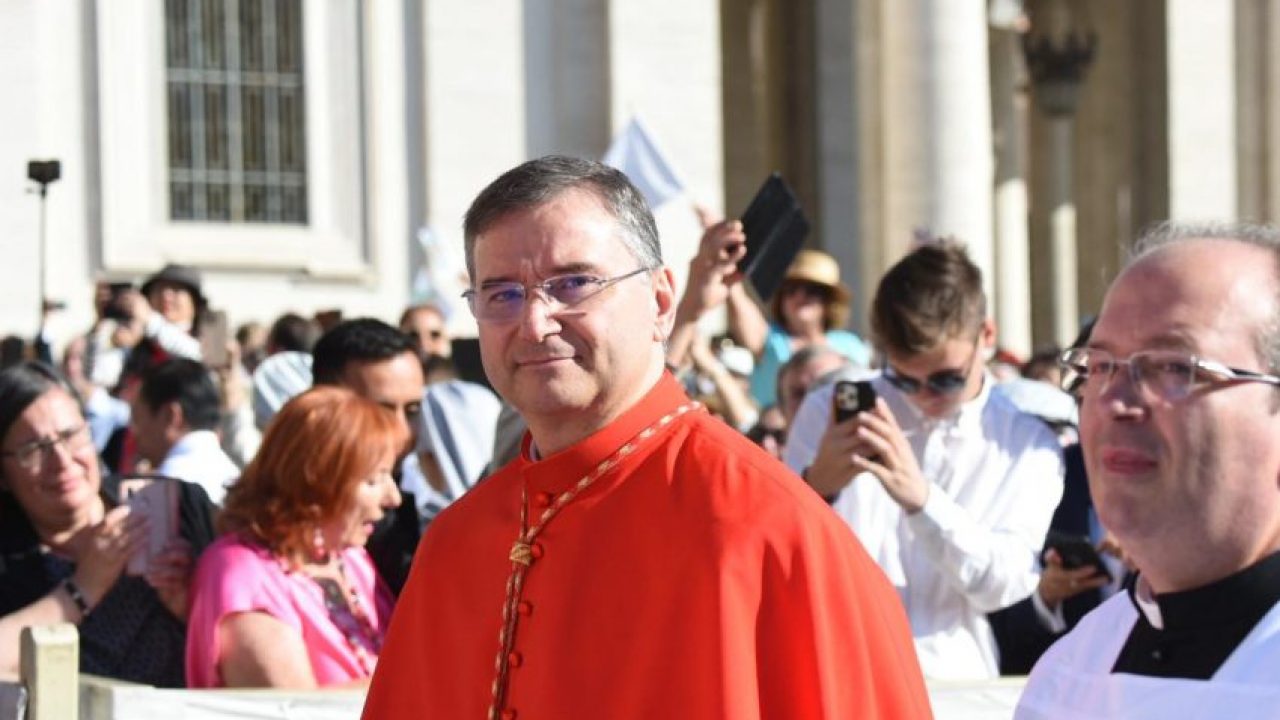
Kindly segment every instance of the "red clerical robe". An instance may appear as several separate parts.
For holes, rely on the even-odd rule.
[[[667,422],[559,511],[538,535],[519,596],[511,651],[505,654],[508,681],[497,717],[531,719],[639,718],[917,718],[931,713],[901,601],[849,529],[805,483],[737,432],[700,409]],[[537,462],[528,459],[528,437],[522,455],[435,518],[419,547],[405,590],[400,597],[364,708],[365,720],[480,720],[490,713],[513,545],[521,531],[522,496],[528,495],[530,525],[558,497],[653,423],[689,400],[675,380],[666,374],[644,399],[609,426],[562,452]]]

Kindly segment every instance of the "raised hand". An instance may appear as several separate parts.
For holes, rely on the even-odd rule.
[[[76,566],[74,580],[85,595],[90,607],[96,605],[110,590],[118,580],[129,558],[147,539],[148,523],[145,517],[131,514],[128,506],[119,506],[108,511],[101,521],[80,531],[69,544]]]
[[[1092,565],[1071,569],[1064,568],[1060,557],[1056,550],[1051,548],[1044,553],[1044,567],[1037,586],[1037,591],[1047,607],[1054,608],[1065,600],[1080,593],[1104,586],[1109,582],[1109,578],[1098,568]]]
[[[189,611],[189,587],[192,568],[192,549],[187,541],[179,537],[171,540],[161,552],[151,557],[145,579],[156,591],[161,600],[174,616],[185,621]]]
[[[929,492],[929,484],[923,477],[909,442],[883,398],[878,398],[872,412],[860,412],[851,422],[856,423],[856,437],[858,442],[851,460],[857,470],[871,473],[877,477],[886,491],[906,513],[913,514],[921,509],[927,500]]]
[[[805,472],[804,478],[821,496],[829,498],[842,490],[861,469],[853,462],[863,444],[858,438],[858,422],[856,417],[840,423],[829,424],[821,439],[813,462]]]

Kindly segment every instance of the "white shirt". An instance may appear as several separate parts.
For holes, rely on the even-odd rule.
[[[1019,720],[1063,718],[1098,720],[1108,718],[1167,720],[1174,718],[1274,718],[1280,715],[1280,684],[1276,681],[1275,670],[1280,664],[1280,606],[1272,607],[1209,680],[1165,678],[1110,672],[1137,621],[1137,611],[1127,593],[1118,593],[1081,619],[1074,630],[1050,647],[1033,669],[1014,716]]]
[[[838,495],[832,507],[847,522],[898,591],[907,612],[924,675],[936,679],[976,679],[998,677],[998,654],[986,614],[1020,601],[1034,591],[1038,578],[1037,556],[1063,489],[1063,463],[1058,442],[1044,422],[1018,411],[1005,397],[990,394],[993,378],[986,377],[980,394],[948,418],[927,419],[903,394],[877,374],[870,376],[877,393],[885,399],[908,440],[930,490],[924,509],[908,517],[871,474],[857,475]],[[812,463],[832,415],[833,384],[814,389],[803,401],[790,430],[783,460],[800,473]]]
[[[209,430],[197,430],[184,435],[171,449],[156,470],[159,474],[198,484],[202,486],[213,502],[221,505],[229,485],[239,478],[241,471],[221,448],[217,434]]]

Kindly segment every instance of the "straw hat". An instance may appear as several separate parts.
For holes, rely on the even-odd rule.
[[[803,249],[796,257],[784,276],[784,281],[799,280],[825,286],[831,289],[835,301],[845,304],[849,302],[851,294],[848,288],[840,282],[840,273],[837,261],[827,253],[810,249]]]

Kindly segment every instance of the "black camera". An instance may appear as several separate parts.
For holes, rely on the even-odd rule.
[[[103,309],[103,318],[124,322],[132,321],[132,314],[125,302],[125,295],[133,289],[132,283],[111,283],[109,287],[109,296]]]
[[[60,179],[60,161],[56,160],[33,160],[28,162],[28,178],[33,181],[45,185]]]

